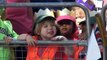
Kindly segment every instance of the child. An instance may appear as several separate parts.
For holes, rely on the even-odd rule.
[[[65,16],[58,16],[55,22],[56,22],[56,23],[60,30],[61,34],[62,35],[66,37],[67,39],[72,40],[78,40],[78,33],[77,28],[75,22],[75,18],[71,16],[67,15],[63,15]],[[73,45],[73,48],[68,48],[67,47],[66,52],[69,54],[64,57],[69,58],[73,58],[72,59],[74,58],[74,60],[78,60],[79,56],[78,58],[79,55],[78,54],[80,53],[81,49],[83,49],[83,46],[82,48],[75,46],[77,45]],[[72,53],[68,50],[74,51],[74,53]],[[73,57],[71,57],[71,56],[72,56]]]
[[[4,19],[2,15],[4,12],[4,8],[1,8],[0,11],[0,17],[1,15],[0,22],[0,40],[3,40],[5,36],[6,38],[7,36],[10,37],[16,38],[18,36],[13,30],[13,29],[12,25],[10,21]],[[14,52],[12,48],[7,45],[6,46],[0,47],[0,60],[14,60]],[[2,18],[2,19],[1,20],[1,18]]]
[[[76,36],[78,34],[77,28],[75,22],[75,18],[71,16],[67,15],[63,15],[65,16],[58,16],[55,22],[58,27],[59,27],[61,35],[65,36],[66,37],[68,38],[66,39],[72,39],[75,40],[73,39],[77,40],[79,38]],[[76,33],[76,35],[74,34]]]
[[[58,16],[55,22],[56,22],[56,23],[59,28],[61,35],[65,36],[67,39],[73,40],[77,40],[79,38],[74,34],[78,32],[76,31],[77,29],[75,22],[75,18],[72,17],[67,15],[63,15],[65,16]],[[71,54],[73,55],[72,52]],[[77,33],[77,35],[78,35],[78,34]],[[69,53],[69,52],[68,51],[68,53]]]
[[[81,33],[79,35],[79,39],[84,40],[88,39],[87,38],[87,30],[86,25],[86,21],[83,21],[79,23],[79,27],[81,31]]]
[[[56,36],[57,34],[57,29],[55,25],[55,18],[51,16],[43,15],[42,15],[37,18],[35,24],[34,22],[33,32],[33,34],[34,32],[33,37],[35,41],[40,40],[46,41],[49,40],[66,40],[66,38],[62,36]],[[35,46],[30,46],[28,47],[27,56],[26,60],[63,60],[63,56],[65,55],[63,51],[65,49],[57,47],[60,45],[46,45],[43,47],[39,46],[41,45],[37,45],[34,47]]]
[[[28,39],[30,41],[31,40],[30,36],[25,34],[19,35],[14,31],[12,25],[10,21],[5,19],[5,10],[6,9],[2,8],[0,10],[0,40],[5,40],[8,45],[11,41],[13,39],[11,38],[18,39],[16,38],[21,39]],[[13,48],[7,45],[5,47],[5,45],[2,47],[0,47],[0,60],[15,60],[14,52]],[[24,38],[25,37],[27,38]],[[32,43],[31,42],[31,44],[32,44]]]

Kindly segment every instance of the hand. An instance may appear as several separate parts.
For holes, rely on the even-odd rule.
[[[79,39],[82,40],[86,40],[87,38],[87,37],[86,33],[81,33],[83,34],[78,35]]]
[[[31,37],[33,36],[27,35],[26,40],[27,44],[30,46],[35,46],[36,44],[33,38]]]
[[[66,55],[71,56],[73,55],[74,51],[73,47],[72,46],[68,46],[68,48],[66,45],[64,52]]]
[[[27,35],[29,34],[22,34],[20,35],[19,35],[17,39],[21,40],[25,40]]]
[[[12,41],[12,38],[10,37],[4,37],[4,39],[7,45],[8,44]]]
[[[33,37],[27,34],[22,34],[20,35],[19,35],[18,39],[20,40],[24,40],[28,43],[27,44],[31,46],[31,45],[35,46],[35,43],[33,38],[31,38]]]
[[[53,38],[50,40],[57,41],[67,41],[67,38],[63,36],[57,36]]]

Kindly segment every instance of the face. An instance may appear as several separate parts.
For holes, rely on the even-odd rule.
[[[85,12],[79,7],[74,7],[73,10],[74,8],[76,18],[81,18],[82,20],[85,16]]]
[[[86,26],[86,22],[84,21],[82,22],[80,22],[79,27],[82,31],[83,32],[85,32],[87,30]]]
[[[86,25],[79,25],[79,28],[82,30],[86,30]]]
[[[82,25],[77,26],[81,29],[83,28]]]
[[[78,18],[77,17],[76,22],[77,27],[79,27],[79,24],[80,22],[85,20],[85,18],[81,19],[82,18]]]
[[[62,35],[64,35],[72,32],[73,26],[73,22],[72,22],[68,20],[65,20],[58,22],[58,26]]]
[[[50,39],[56,35],[56,27],[54,23],[55,22],[44,22],[43,26],[41,28],[40,36],[44,39]]]

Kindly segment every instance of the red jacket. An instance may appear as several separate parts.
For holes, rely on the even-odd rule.
[[[14,29],[18,34],[26,33],[30,33],[32,29],[32,27],[33,21],[32,23],[33,19],[33,15],[32,8],[26,7],[7,7],[6,10],[6,18],[11,21]],[[15,3],[15,2],[17,3],[20,2],[18,3],[23,2],[27,2],[27,0],[6,0],[8,4],[9,3]],[[31,0],[29,0],[29,1],[30,1]]]

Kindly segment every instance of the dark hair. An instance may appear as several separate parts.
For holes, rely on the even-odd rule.
[[[86,25],[86,21],[83,21],[78,24],[80,25]]]

